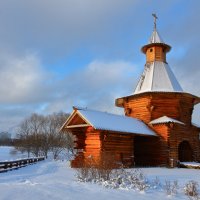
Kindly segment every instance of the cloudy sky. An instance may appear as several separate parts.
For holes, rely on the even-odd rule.
[[[147,43],[153,29],[153,22],[152,13],[156,12],[159,18],[157,26],[160,34],[166,43],[171,45],[172,49],[168,56],[168,62],[185,91],[200,96],[200,66],[199,62],[200,42],[200,1],[176,0],[161,1],[157,0],[41,0],[0,0],[0,114],[0,130],[11,130],[25,118],[34,112],[46,114],[60,111],[71,112],[73,104],[109,112],[122,113],[121,109],[114,107],[114,98],[132,93],[143,70],[145,57],[140,51],[141,46]],[[196,123],[200,122],[200,107],[196,106],[193,119]]]

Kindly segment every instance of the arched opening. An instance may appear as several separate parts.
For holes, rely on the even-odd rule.
[[[179,161],[182,162],[186,162],[193,161],[193,154],[192,149],[188,141],[184,141],[180,143],[178,149]]]

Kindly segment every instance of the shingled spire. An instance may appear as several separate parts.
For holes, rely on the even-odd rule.
[[[150,38],[149,43],[149,44],[154,43],[164,43],[162,39],[158,33],[156,28],[157,26],[157,20],[158,18],[154,12],[152,15],[154,18],[154,27],[153,32]]]
[[[134,92],[134,94],[136,94],[144,92],[163,91],[168,92],[181,92],[183,91],[181,87],[170,68],[166,60],[166,54],[170,51],[171,47],[162,40],[157,30],[156,23],[157,17],[154,13],[153,15],[154,19],[154,27],[153,32],[148,43],[149,44],[144,45],[141,50],[145,55],[146,53],[146,62],[143,74],[141,76],[136,88]]]

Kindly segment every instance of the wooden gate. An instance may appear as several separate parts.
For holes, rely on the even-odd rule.
[[[184,141],[180,143],[179,146],[178,150],[179,160],[181,162],[186,162],[193,161],[193,154],[192,149],[188,141]]]

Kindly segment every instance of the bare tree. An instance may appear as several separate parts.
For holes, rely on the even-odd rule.
[[[35,112],[34,115],[33,113],[29,119],[29,125],[31,132],[30,141],[31,139],[31,151],[35,156],[39,156],[43,153],[41,153],[42,140],[41,142],[42,138],[42,127],[44,119],[44,116],[36,114]]]
[[[59,154],[64,150],[69,149],[69,141],[70,143],[72,139],[69,135],[62,132],[60,132],[60,128],[63,124],[68,116],[67,114],[61,112],[59,113],[55,113],[49,116],[50,117],[51,125],[51,130],[53,134],[52,135],[51,140],[52,138],[51,150],[53,154],[55,160],[56,159],[57,159]]]
[[[18,129],[17,130],[17,139],[15,143],[15,147],[16,149],[21,151],[22,152],[26,151],[28,155],[29,158],[30,156],[31,148],[32,146],[30,138],[31,132],[31,130],[29,124],[29,119],[24,119],[26,120],[22,121]]]
[[[12,143],[11,134],[7,132],[0,132],[0,145],[12,145]]]
[[[34,113],[28,118],[22,121],[18,128],[17,133],[17,139],[18,139],[15,145],[18,150],[25,151],[28,153],[28,157],[30,156],[30,152],[31,153],[36,156],[40,156],[41,152],[42,130],[42,126],[44,119],[45,118],[41,115],[36,114]]]
[[[30,117],[25,119],[20,125],[18,129],[18,139],[16,143],[16,147],[18,150],[25,151],[29,154],[27,155],[30,156],[30,152],[31,153],[36,156],[40,156],[42,155],[46,157],[46,159],[50,150],[53,154],[54,159],[57,159],[59,154],[64,150],[68,150],[68,152],[73,152],[73,139],[71,135],[70,134],[62,133],[60,132],[60,128],[68,116],[67,114],[61,112],[59,113],[55,113],[47,116],[39,115],[34,113]]]

